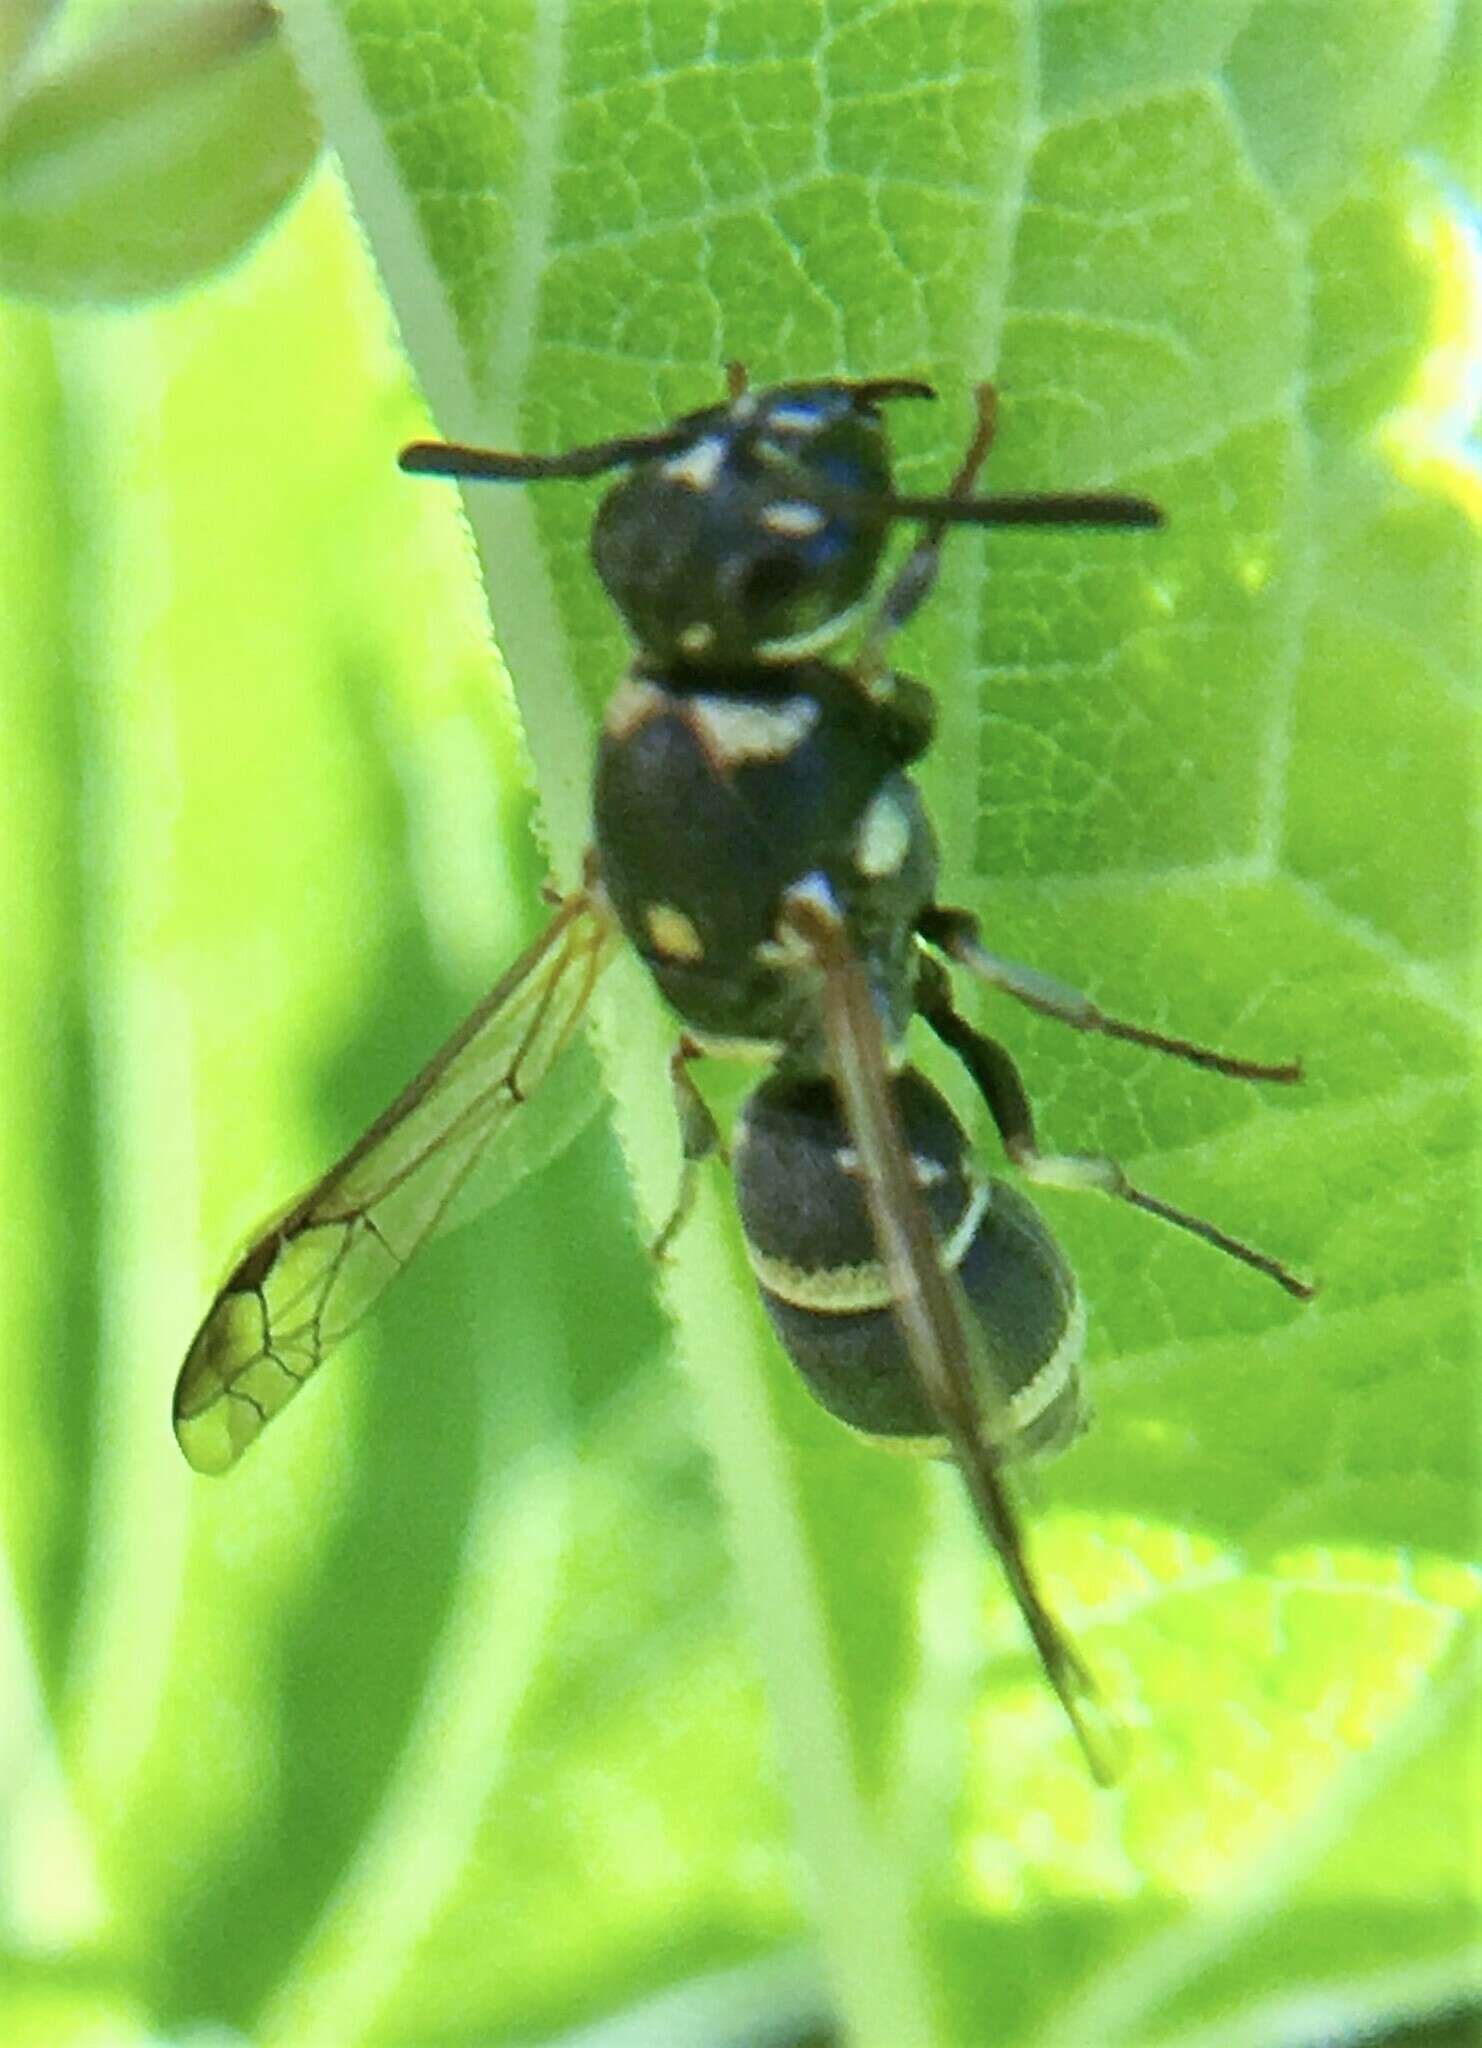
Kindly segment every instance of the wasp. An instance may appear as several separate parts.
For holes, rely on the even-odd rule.
[[[932,693],[891,665],[890,643],[931,595],[946,532],[961,525],[1156,527],[1162,513],[1146,499],[1110,492],[974,495],[996,426],[993,390],[980,388],[974,435],[946,491],[924,498],[894,490],[885,408],[936,394],[913,378],[810,381],[753,391],[733,366],[726,399],[655,429],[541,457],[429,442],[402,451],[407,472],[512,483],[583,479],[620,471],[595,512],[591,560],[637,651],[606,706],[593,775],[592,839],[583,882],[457,1032],[342,1159],[261,1232],[217,1293],[190,1347],[175,1390],[174,1429],[191,1465],[214,1474],[231,1467],[454,1210],[464,1185],[570,1045],[603,967],[623,940],[636,950],[681,1024],[671,1068],[682,1143],[679,1197],[654,1249],[663,1254],[684,1220],[704,1161],[725,1148],[688,1066],[704,1054],[759,1059],[767,1071],[740,1111],[730,1148],[740,1219],[761,1299],[785,1350],[821,1403],[858,1432],[952,1456],[1002,1564],[1041,1663],[1099,1777],[1110,1773],[1091,1679],[1036,1586],[1003,1468],[1014,1459],[1061,1449],[1083,1428],[1083,1311],[1072,1271],[1044,1221],[1012,1184],[981,1171],[957,1112],[906,1056],[907,1028],[918,1018],[961,1061],[1013,1164],[1028,1181],[1099,1191],[1160,1217],[1304,1298],[1313,1290],[1271,1257],[1136,1187],[1114,1159],[1043,1150],[1013,1057],[955,1007],[951,966],[1075,1029],[1120,1038],[1243,1081],[1294,1082],[1300,1069],[1240,1059],[1109,1016],[1078,991],[988,951],[972,914],[937,902],[938,847],[911,769],[933,742]],[[881,595],[875,596],[889,534],[904,522],[920,532]],[[860,642],[847,664],[828,658],[854,629]]]

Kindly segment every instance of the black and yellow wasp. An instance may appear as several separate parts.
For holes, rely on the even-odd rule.
[[[573,480],[621,469],[593,523],[592,561],[638,648],[607,706],[593,780],[593,842],[583,883],[460,1029],[348,1153],[259,1236],[218,1292],[191,1346],[176,1387],[174,1428],[192,1466],[216,1474],[230,1467],[446,1219],[466,1182],[570,1044],[596,982],[621,937],[640,954],[683,1027],[671,1066],[685,1154],[680,1198],[662,1245],[681,1221],[701,1163],[720,1140],[686,1065],[702,1053],[761,1058],[768,1073],[741,1110],[731,1149],[740,1216],[759,1290],[782,1343],[818,1398],[845,1423],[876,1437],[951,1452],[997,1550],[1045,1670],[1098,1770],[1089,1679],[1037,1591],[1002,1475],[1006,1459],[1062,1448],[1081,1427],[1082,1312],[1073,1274],[1039,1215],[1012,1186],[979,1173],[959,1118],[903,1051],[916,1016],[959,1057],[1025,1178],[1112,1194],[1195,1234],[1302,1297],[1311,1290],[1272,1259],[1135,1188],[1112,1159],[1042,1152],[1014,1060],[955,1009],[946,961],[1072,1028],[1118,1036],[1243,1080],[1294,1081],[1298,1069],[1239,1060],[1108,1017],[1077,991],[986,951],[970,914],[937,904],[935,838],[909,771],[932,743],[932,696],[889,665],[889,642],[931,593],[944,534],[954,524],[1157,526],[1155,506],[1121,494],[974,497],[973,486],[993,436],[993,392],[981,390],[975,436],[945,495],[918,499],[894,492],[881,407],[934,393],[911,379],[798,383],[753,393],[734,369],[727,400],[655,430],[544,457],[420,443],[402,453],[408,471],[504,481]],[[922,530],[882,596],[873,597],[886,539],[900,521]],[[855,626],[859,649],[846,667],[825,656]]]

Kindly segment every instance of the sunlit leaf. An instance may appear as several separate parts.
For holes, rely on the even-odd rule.
[[[1473,1342],[1467,1290],[1477,481],[1456,452],[1476,350],[1467,233],[1452,197],[1476,37],[1440,3],[1053,6],[535,5],[298,0],[284,14],[438,431],[543,449],[647,424],[715,395],[730,356],[760,380],[841,371],[930,375],[944,400],[900,426],[907,489],[949,472],[984,374],[1002,389],[998,487],[1120,484],[1167,506],[1158,536],[954,536],[945,584],[901,652],[940,696],[943,735],[924,771],[951,897],[982,915],[992,944],[1155,1026],[1306,1064],[1302,1090],[1244,1089],[964,993],[1024,1064],[1047,1141],[1119,1155],[1145,1184],[1321,1277],[1311,1309],[1125,1209],[1044,1193],[1088,1297],[1095,1427],[1030,1489],[1036,1567],[1133,1734],[1124,1788],[1090,1785],[949,1482],[851,1442],[792,1383],[752,1303],[720,1173],[665,1285],[690,1372],[674,1376],[616,1150],[600,1120],[473,1231],[435,1248],[254,1457],[219,1487],[194,1486],[168,1436],[170,1380],[234,1240],[353,1140],[535,928],[545,867],[575,875],[593,722],[626,653],[584,556],[596,485],[484,491],[471,504],[497,638],[519,698],[547,838],[529,851],[512,745],[467,590],[448,487],[394,477],[394,448],[430,428],[386,354],[385,321],[327,182],[233,286],[128,328],[6,316],[0,399],[26,516],[0,526],[7,760],[26,809],[0,883],[10,954],[0,1029],[15,1088],[0,1137],[0,1179],[15,1252],[0,1306],[0,1880],[29,2012],[98,2008],[172,2035],[215,2023],[261,2043],[531,2042],[633,2010],[802,2027],[825,1995],[859,2048],[1245,2048],[1396,2029],[1475,1995],[1465,1950],[1476,1919]],[[669,1035],[631,962],[616,964],[599,1035],[649,1226],[672,1198],[677,1151],[662,1068]]]

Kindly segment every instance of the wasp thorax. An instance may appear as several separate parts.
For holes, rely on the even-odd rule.
[[[914,1001],[915,923],[935,894],[936,844],[918,792],[900,767],[911,747],[891,712],[859,689],[850,673],[818,660],[720,672],[639,663],[609,703],[594,776],[593,823],[606,896],[639,953],[690,1030],[705,1038],[779,1041],[810,1034],[818,1008],[812,958],[785,945],[780,926],[784,899],[810,877],[821,878],[849,921],[853,943],[874,984],[892,1039],[906,1029]]]
[[[875,404],[844,386],[785,386],[694,414],[683,424],[692,431],[680,448],[637,464],[603,501],[594,526],[592,552],[597,573],[638,643],[656,659],[700,665],[789,660],[826,646],[845,630],[873,582],[886,535],[889,470],[883,423]]]

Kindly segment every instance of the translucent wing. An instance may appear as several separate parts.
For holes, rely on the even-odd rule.
[[[256,1238],[214,1299],[189,1349],[174,1392],[174,1427],[184,1455],[198,1471],[215,1474],[228,1470],[366,1312],[421,1246],[447,1222],[472,1174],[567,1047],[615,942],[615,927],[601,899],[583,891],[565,900],[544,932],[496,984],[464,1024],[345,1156]]]
[[[785,915],[808,946],[822,972],[824,1029],[832,1071],[859,1161],[874,1232],[891,1281],[895,1307],[917,1375],[940,1421],[985,1531],[997,1553],[1049,1682],[1061,1702],[1096,1778],[1104,1784],[1116,1776],[1115,1742],[1092,1679],[1039,1592],[1032,1574],[1017,1514],[991,1444],[993,1417],[982,1415],[983,1372],[974,1370],[974,1327],[959,1288],[940,1260],[927,1209],[911,1167],[896,1111],[882,1029],[865,970],[850,945],[843,922],[829,900],[798,890]]]

